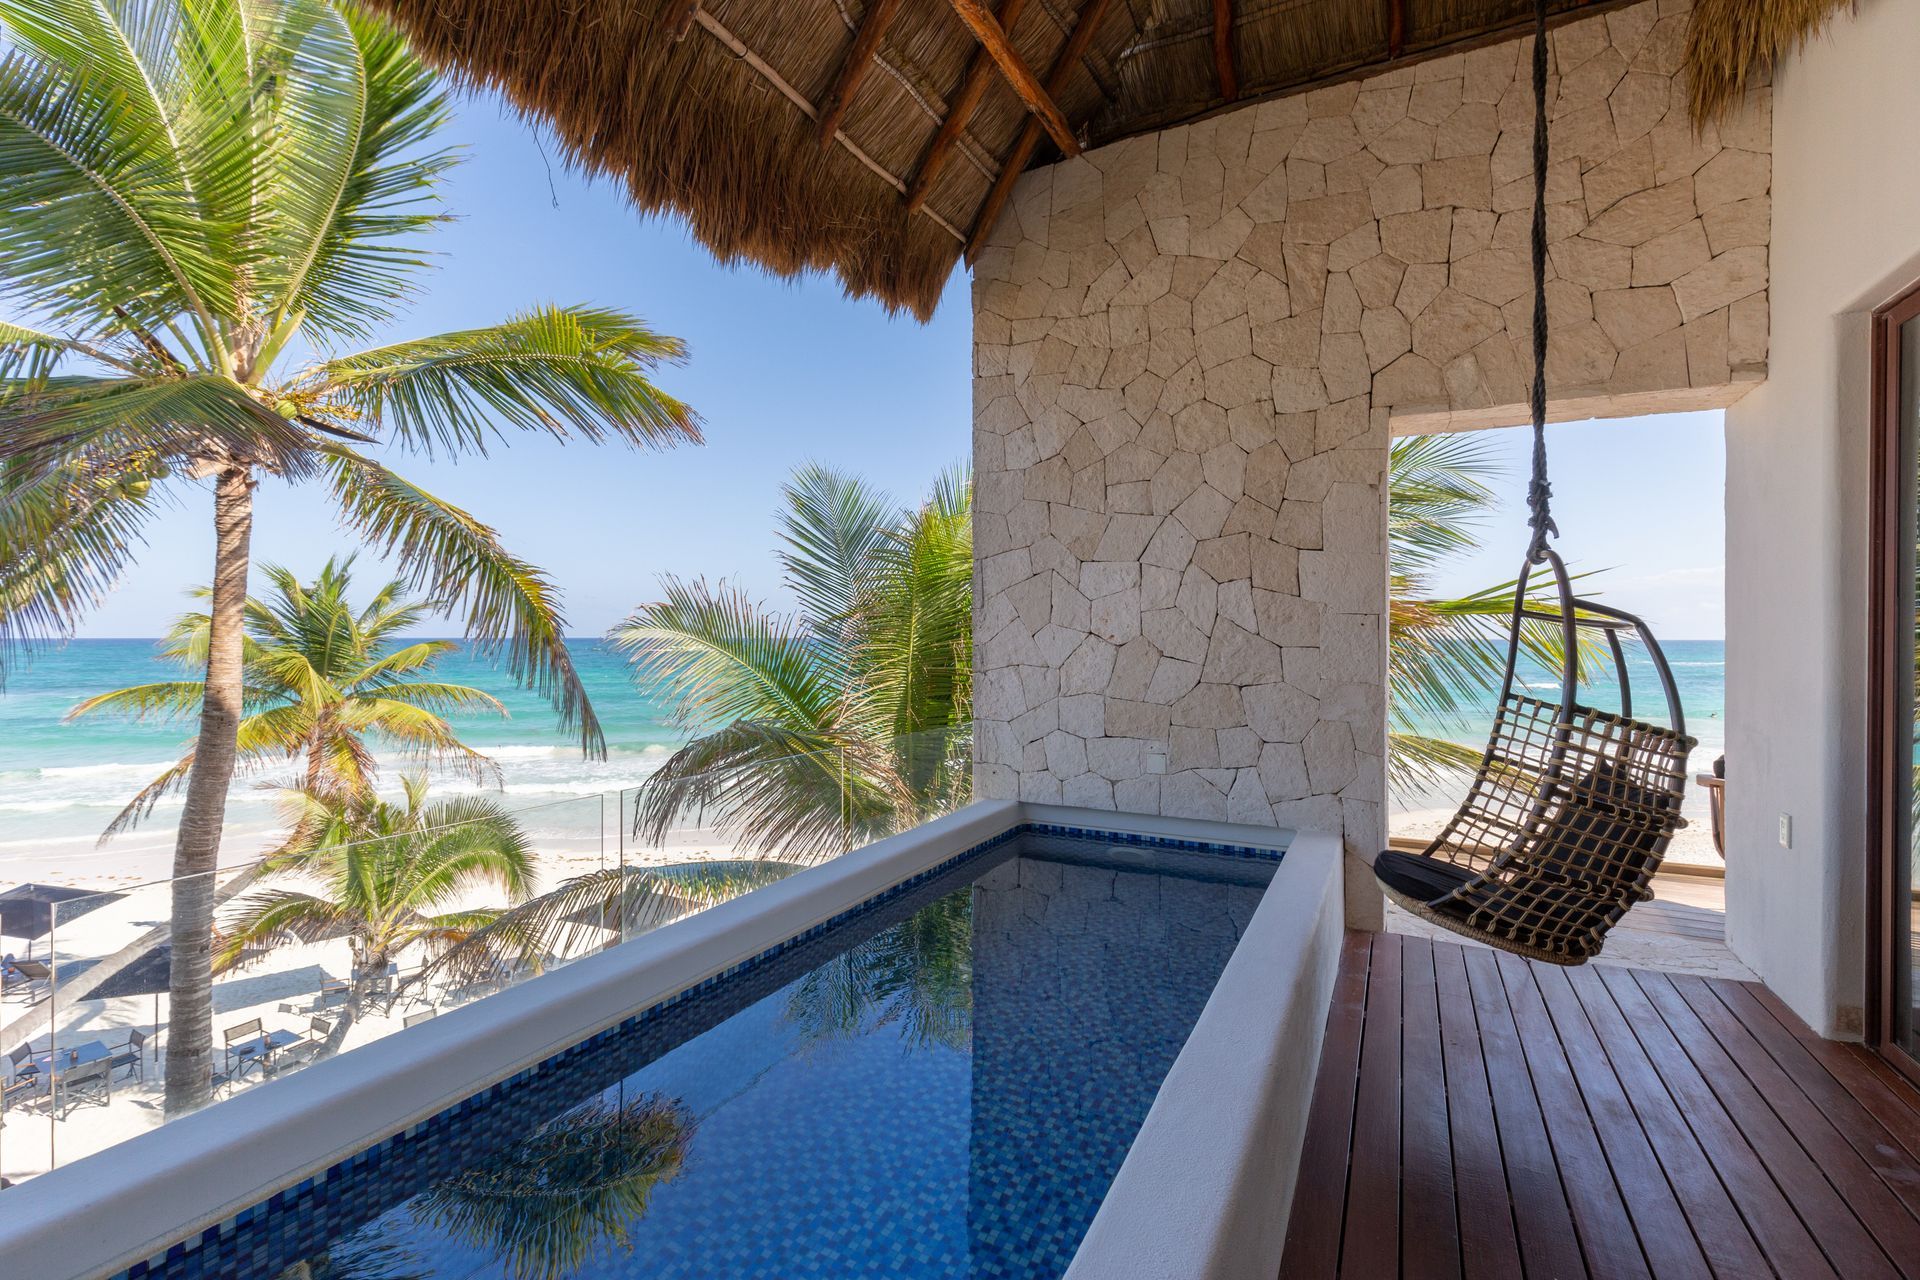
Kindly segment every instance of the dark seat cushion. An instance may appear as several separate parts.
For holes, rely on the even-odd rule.
[[[1429,903],[1450,893],[1475,878],[1475,873],[1437,858],[1388,850],[1379,854],[1373,865],[1377,879],[1389,888],[1411,899]]]

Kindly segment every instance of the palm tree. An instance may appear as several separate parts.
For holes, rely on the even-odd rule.
[[[1499,583],[1459,597],[1434,596],[1430,584],[1435,573],[1448,559],[1472,552],[1479,544],[1475,530],[1498,503],[1487,481],[1501,469],[1488,440],[1474,433],[1401,437],[1393,442],[1390,455],[1389,518],[1388,773],[1393,784],[1418,788],[1479,767],[1481,751],[1422,731],[1433,724],[1463,729],[1480,696],[1498,687],[1503,672],[1515,582]],[[1556,626],[1530,626],[1522,632],[1524,653],[1551,669],[1559,668],[1562,640]]]
[[[723,825],[757,848],[807,855],[908,826],[964,797],[969,749],[956,731],[969,720],[971,667],[971,483],[962,473],[946,474],[919,507],[901,513],[887,497],[857,480],[821,467],[807,467],[786,486],[780,563],[799,608],[792,616],[768,612],[735,587],[666,577],[661,601],[643,605],[608,636],[630,656],[636,682],[667,691],[680,724],[705,730],[673,754],[643,787],[636,802],[635,828],[655,841],[684,813],[710,807]]]
[[[628,1102],[597,1101],[565,1113],[501,1153],[435,1185],[411,1203],[414,1217],[473,1246],[493,1253],[513,1280],[554,1280],[578,1274],[605,1244],[628,1250],[630,1229],[646,1216],[654,1188],[674,1180],[682,1170],[695,1125],[679,1102],[650,1095]]]
[[[389,581],[357,612],[348,601],[353,557],[329,559],[312,584],[302,584],[290,570],[273,564],[260,567],[273,589],[271,596],[246,600],[243,668],[247,709],[237,732],[237,769],[244,771],[287,761],[300,766],[302,790],[313,796],[370,797],[377,769],[367,738],[426,763],[452,768],[478,780],[498,776],[498,766],[460,741],[445,713],[486,711],[507,714],[499,700],[476,688],[426,679],[438,659],[459,647],[446,639],[398,643],[395,637],[418,626],[428,611],[402,580]],[[204,687],[202,681],[184,679],[131,686],[87,699],[69,711],[68,720],[94,715],[199,717]],[[182,614],[159,645],[161,658],[188,671],[205,669],[211,624],[208,613]],[[103,840],[133,827],[190,776],[196,755],[190,745],[180,759],[136,795],[107,828]]]
[[[216,857],[245,705],[244,628],[254,491],[263,476],[324,486],[348,527],[396,558],[402,576],[521,679],[548,694],[589,753],[605,750],[601,732],[566,647],[555,589],[478,519],[392,471],[379,453],[482,454],[510,429],[646,447],[699,440],[696,415],[649,380],[654,366],[683,358],[683,344],[616,310],[542,305],[495,325],[351,350],[391,321],[429,262],[421,236],[445,219],[434,190],[455,157],[433,142],[450,109],[430,72],[382,20],[327,0],[0,0],[0,169],[8,178],[0,229],[0,285],[21,309],[22,321],[0,326],[0,652],[65,634],[136,559],[143,530],[184,487],[211,488],[215,538],[201,722],[176,841],[169,1111],[207,1101],[211,1058],[210,951]]]
[[[388,966],[413,946],[432,951],[447,948],[498,918],[502,908],[455,905],[486,885],[505,891],[511,903],[526,900],[534,884],[534,855],[517,821],[490,798],[466,797],[430,803],[424,777],[404,777],[402,802],[358,798],[345,802],[294,790],[287,798],[294,827],[314,832],[312,839],[273,858],[270,869],[318,883],[319,893],[287,888],[264,890],[239,900],[225,925],[214,963],[221,971],[286,941],[312,942],[345,937],[352,951],[354,977],[342,1015],[334,1024],[326,1049],[336,1051],[352,1024],[387,981]]]

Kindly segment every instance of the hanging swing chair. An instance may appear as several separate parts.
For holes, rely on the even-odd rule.
[[[1547,542],[1558,531],[1550,515],[1544,430],[1546,413],[1545,188],[1547,165],[1545,0],[1536,0],[1533,84],[1535,98],[1533,264],[1533,473],[1529,491],[1531,538],[1516,585],[1501,692],[1492,733],[1468,794],[1448,824],[1420,854],[1383,851],[1373,869],[1388,898],[1422,919],[1508,952],[1563,965],[1579,965],[1600,952],[1608,931],[1632,905],[1652,898],[1651,881],[1681,820],[1688,756],[1696,741],[1685,734],[1683,707],[1665,655],[1646,624],[1634,615],[1576,596],[1562,558]],[[1532,695],[1516,675],[1525,630],[1529,626],[1558,628],[1562,663],[1557,702]],[[1616,672],[1620,706],[1615,714],[1579,702],[1582,642],[1602,636]],[[1666,701],[1667,727],[1636,718],[1623,635],[1630,635],[1644,646]],[[1554,608],[1530,588],[1543,571],[1552,578]]]

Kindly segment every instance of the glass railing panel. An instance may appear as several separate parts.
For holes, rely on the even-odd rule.
[[[164,1125],[168,1117],[226,1098],[490,996],[957,808],[969,797],[972,728],[963,724],[864,749],[791,754],[694,777],[503,811],[450,808],[441,820],[377,839],[335,842],[318,855],[256,857],[205,876],[134,883],[98,892],[21,885],[26,901],[4,907],[4,982],[0,984],[0,1177],[14,1184]],[[211,911],[215,965],[205,1015],[186,1018],[174,997],[171,921],[194,904]],[[421,865],[491,850],[485,864],[517,868],[509,875],[468,875],[423,897],[405,888]],[[373,871],[374,897],[346,900],[339,870],[348,862]]]

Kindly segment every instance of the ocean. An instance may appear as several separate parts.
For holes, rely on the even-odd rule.
[[[190,721],[132,721],[104,715],[67,723],[65,713],[83,698],[127,685],[180,678],[177,669],[157,659],[151,639],[78,640],[37,654],[12,670],[0,699],[0,883],[26,878],[21,864],[31,863],[40,879],[50,859],[94,879],[109,865],[165,875],[181,798],[170,797],[135,831],[98,845],[99,834],[135,793],[174,760],[197,727]],[[577,740],[561,732],[546,700],[517,686],[503,668],[460,651],[441,659],[434,678],[481,688],[505,704],[509,714],[453,716],[462,739],[494,759],[502,769],[502,802],[534,819],[529,825],[576,835],[598,825],[600,793],[636,786],[687,736],[669,723],[668,710],[633,684],[625,658],[598,640],[580,639],[571,645],[578,669],[604,727],[610,753],[605,761],[583,759]],[[278,770],[237,780],[229,804],[223,862],[238,861],[259,850],[280,827],[274,791],[290,775]],[[477,788],[472,781],[448,776],[435,780],[436,795]],[[389,772],[405,767],[399,759],[387,759]]]
[[[169,764],[192,734],[193,724],[97,718],[67,723],[65,713],[83,698],[129,684],[178,678],[175,670],[157,659],[152,640],[76,640],[15,667],[0,698],[0,882],[49,877],[54,868],[91,880],[165,874],[179,798],[168,799],[140,828],[100,846],[99,834],[136,791]],[[684,737],[658,698],[633,683],[626,661],[600,641],[582,639],[573,645],[578,668],[602,720],[610,750],[606,761],[584,760],[542,699],[515,686],[504,670],[463,652],[450,655],[439,664],[438,678],[484,689],[507,705],[509,716],[456,716],[462,738],[500,763],[504,803],[527,814],[531,829],[586,837],[599,826],[599,794],[640,784]],[[1693,769],[1705,772],[1723,749],[1724,645],[1718,641],[1676,641],[1667,650],[1698,747]],[[224,862],[239,861],[260,849],[280,827],[273,797],[284,773],[240,778],[230,801]],[[1428,733],[1475,745],[1484,738],[1493,702],[1490,695],[1459,721],[1421,726]],[[1394,830],[1417,834],[1420,815],[1446,809],[1452,799],[1441,793],[1395,796]],[[1636,696],[1659,702],[1650,667],[1631,670]],[[446,777],[435,784],[438,793],[475,787],[470,781]],[[1687,800],[1690,816],[1704,818],[1703,796],[1693,787]],[[1610,685],[1593,691],[1598,706],[1612,706]]]

